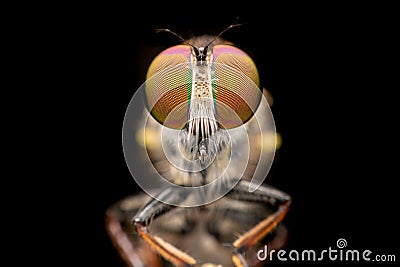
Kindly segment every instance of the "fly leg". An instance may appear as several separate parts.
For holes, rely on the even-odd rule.
[[[115,247],[128,266],[132,267],[161,266],[161,262],[159,257],[154,251],[147,249],[142,249],[143,243],[138,239],[134,233],[134,228],[131,222],[133,217],[143,205],[150,201],[150,197],[145,194],[138,194],[138,195],[127,197],[119,201],[108,208],[105,215],[105,226],[112,242]]]
[[[155,236],[150,233],[148,227],[153,219],[154,219],[176,207],[163,203],[166,202],[173,201],[173,203],[182,203],[187,197],[184,191],[177,192],[170,189],[163,190],[155,199],[150,200],[143,208],[141,208],[133,219],[133,224],[137,232],[156,252],[169,261],[177,266],[192,266],[196,264],[196,262],[194,258],[167,242],[158,236]]]
[[[241,180],[235,188],[230,192],[229,197],[245,201],[265,203],[275,208],[274,212],[255,226],[246,232],[232,243],[235,249],[232,258],[233,261],[237,267],[244,267],[248,266],[243,256],[246,251],[255,244],[262,239],[275,228],[280,221],[284,218],[289,208],[291,201],[290,196],[283,192],[267,185],[263,185],[257,190],[251,193],[249,191],[249,181]]]

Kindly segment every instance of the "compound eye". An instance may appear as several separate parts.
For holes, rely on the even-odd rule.
[[[257,69],[253,61],[248,54],[238,48],[228,45],[216,45],[213,49],[213,67],[214,71],[213,86],[217,115],[217,120],[222,128],[228,129],[239,126],[247,121],[252,117],[258,106],[261,100],[262,92],[259,88],[259,77]],[[232,110],[236,113],[232,115]],[[241,121],[237,119],[239,117]]]
[[[216,118],[221,128],[227,129],[236,127],[246,122],[252,117],[260,102],[262,93],[259,87],[259,78],[257,69],[252,59],[243,51],[235,47],[228,45],[216,45],[213,49],[213,60],[210,68],[212,68],[212,85],[216,114]],[[187,45],[179,45],[167,49],[162,52],[154,59],[149,68],[145,88],[146,104],[151,114],[159,123],[170,128],[177,129],[182,129],[187,123],[192,87],[191,47]]]
[[[160,123],[170,128],[177,129],[182,129],[186,124],[192,85],[192,70],[190,66],[191,48],[187,45],[178,45],[167,49],[160,53],[152,62],[147,73],[145,88],[145,96],[147,106],[152,116]]]

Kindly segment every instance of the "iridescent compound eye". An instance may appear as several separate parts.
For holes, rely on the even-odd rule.
[[[236,127],[249,120],[257,109],[262,95],[259,86],[259,78],[257,69],[252,59],[243,51],[235,47],[228,45],[215,45],[210,58],[206,65],[210,68],[211,78],[209,82],[212,89],[212,95],[214,100],[215,112],[215,117],[221,128],[227,129]],[[170,128],[177,129],[182,129],[188,120],[188,115],[192,93],[193,75],[191,47],[187,45],[178,45],[165,50],[158,55],[153,61],[148,70],[146,84],[146,102],[152,116],[160,123]]]
[[[190,67],[191,53],[191,47],[187,45],[178,45],[165,50],[158,55],[153,61],[150,66],[147,73],[146,87],[146,97],[147,105],[153,117],[162,124],[170,128],[176,129],[180,129],[184,127],[187,121],[188,105],[184,105],[190,100],[192,84],[192,71]],[[174,110],[173,119],[170,114]],[[165,121],[169,117],[168,122]]]
[[[259,88],[259,78],[257,69],[252,59],[243,51],[235,47],[227,45],[216,45],[213,49],[213,64],[215,79],[213,79],[214,98],[216,99],[217,121],[222,128],[233,128],[241,125],[237,123],[244,123],[250,119],[260,103],[262,91]],[[237,115],[241,120],[241,122],[236,121]],[[232,115],[232,110],[236,113]]]

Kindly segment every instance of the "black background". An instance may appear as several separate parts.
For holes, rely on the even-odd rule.
[[[259,69],[262,84],[270,91],[274,99],[273,112],[278,132],[282,135],[283,141],[266,182],[289,193],[293,199],[293,204],[285,220],[290,232],[288,249],[325,249],[336,246],[336,239],[346,238],[349,249],[369,249],[377,253],[395,254],[399,257],[397,239],[398,220],[394,218],[397,212],[397,187],[393,184],[399,176],[396,167],[397,152],[394,148],[393,130],[398,120],[392,92],[399,89],[394,84],[394,33],[392,28],[395,18],[388,9],[371,6],[342,7],[297,6],[278,8],[261,9],[256,13],[210,8],[205,5],[187,5],[173,14],[157,7],[157,15],[152,7],[145,10],[139,7],[130,9],[103,6],[99,9],[89,9],[83,15],[87,20],[72,31],[73,40],[67,41],[77,53],[75,76],[85,78],[83,83],[77,81],[72,97],[76,102],[70,104],[79,114],[73,120],[75,135],[79,140],[74,161],[76,182],[75,186],[83,193],[72,197],[77,201],[79,213],[73,214],[73,224],[77,234],[72,251],[79,251],[90,266],[123,266],[105,231],[104,224],[104,213],[107,207],[116,201],[139,190],[130,175],[124,160],[121,140],[124,112],[134,92],[144,81],[146,69],[155,55],[164,49],[180,42],[174,36],[163,33],[154,33],[155,28],[169,28],[186,38],[203,34],[216,34],[232,23],[245,23],[242,27],[226,32],[224,38],[231,41],[251,55]],[[72,15],[67,22],[75,22]]]

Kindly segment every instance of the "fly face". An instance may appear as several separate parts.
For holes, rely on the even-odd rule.
[[[279,222],[283,219],[290,205],[290,196],[263,183],[272,162],[276,146],[276,137],[274,120],[264,91],[259,88],[259,76],[253,60],[243,51],[218,37],[201,36],[165,50],[155,57],[148,70],[146,82],[137,90],[128,107],[124,121],[123,136],[124,151],[127,164],[135,180],[150,197],[138,196],[124,200],[108,210],[106,218],[108,231],[114,243],[127,263],[133,266],[169,266],[255,266],[263,264],[255,258],[257,248],[267,243],[274,248],[281,248],[286,238],[285,231],[278,227]]]
[[[232,141],[238,146],[243,144],[248,147],[247,130],[242,126],[253,117],[254,112],[258,109],[262,98],[262,92],[259,88],[259,78],[257,70],[253,61],[246,53],[220,38],[207,36],[190,39],[186,44],[174,46],[160,53],[153,61],[149,68],[145,85],[146,103],[151,115],[165,129],[162,136],[164,155],[179,169],[189,173],[203,171],[201,180],[194,177],[184,179],[186,184],[191,186],[205,184],[213,181],[222,175],[210,169],[210,165],[218,166],[220,170],[226,170],[222,165],[226,165],[226,161],[230,160],[247,162],[250,151],[241,148],[233,149],[242,151],[243,157],[236,157],[232,151]],[[263,126],[270,132],[274,132],[273,120],[271,115]],[[241,174],[243,170],[236,170],[232,171]],[[212,176],[206,175],[212,171]],[[175,151],[178,144],[179,151]],[[236,140],[231,139],[236,135]]]

